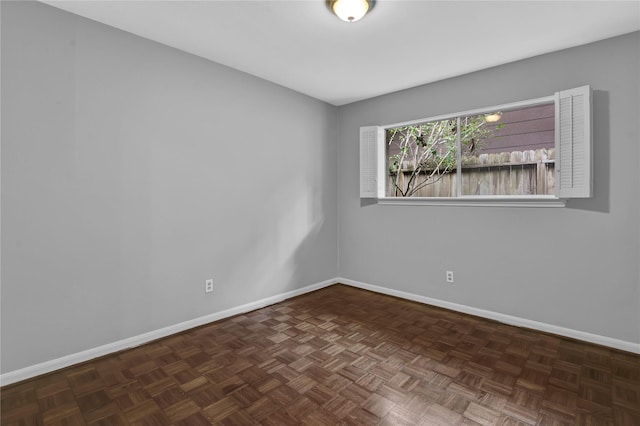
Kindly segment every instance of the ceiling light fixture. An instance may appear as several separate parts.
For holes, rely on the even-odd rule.
[[[326,0],[329,7],[337,17],[346,22],[355,22],[361,19],[369,11],[374,7],[375,0]]]
[[[501,118],[502,114],[501,112],[497,112],[495,113],[489,114],[485,116],[485,121],[491,123],[499,121]]]

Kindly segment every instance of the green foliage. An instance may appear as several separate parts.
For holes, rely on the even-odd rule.
[[[456,118],[394,128],[387,130],[387,142],[389,147],[388,170],[393,182],[396,196],[407,197],[414,195],[418,190],[429,184],[436,182],[442,175],[455,171],[457,164],[457,144],[460,136],[461,156],[473,155],[481,146],[483,140],[491,136],[494,132],[485,126],[484,115],[460,118],[460,129],[458,129],[458,119]],[[503,128],[504,124],[496,125],[496,129]]]

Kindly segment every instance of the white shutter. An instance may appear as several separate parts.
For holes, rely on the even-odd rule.
[[[379,165],[378,151],[381,144],[381,138],[384,138],[384,129],[378,126],[360,127],[360,198],[377,198],[379,193],[379,187],[383,184],[383,180],[379,179],[379,175],[381,172]]]
[[[558,198],[588,198],[592,196],[592,148],[591,115],[591,91],[589,86],[583,86],[578,88],[563,91],[556,93],[555,112],[556,167],[556,184],[558,188]]]

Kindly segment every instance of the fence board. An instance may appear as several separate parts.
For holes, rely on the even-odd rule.
[[[475,158],[467,158],[462,169],[462,195],[555,195],[554,150],[529,150],[496,154],[484,154]],[[449,197],[454,196],[456,185],[456,172],[438,176],[432,182],[421,189],[413,196],[422,197]],[[387,196],[396,196],[393,182],[397,176],[393,175],[388,177],[387,188]],[[410,171],[403,171],[399,178],[400,186],[404,188],[410,177]],[[417,179],[418,185],[428,175],[424,173]]]

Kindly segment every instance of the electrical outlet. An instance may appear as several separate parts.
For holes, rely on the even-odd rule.
[[[207,279],[205,282],[205,293],[208,293],[213,292],[213,279]]]
[[[446,271],[446,282],[449,283],[454,283],[454,278],[453,271]]]

